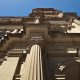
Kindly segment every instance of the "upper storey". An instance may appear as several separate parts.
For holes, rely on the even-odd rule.
[[[71,13],[69,12],[65,13],[61,11],[51,8],[36,8],[34,9],[33,9],[31,13],[30,13],[28,17],[27,16],[25,17],[0,17],[0,25],[9,25],[7,24],[12,25],[20,25],[24,23],[22,22],[33,22],[37,19],[38,22],[38,18],[40,22],[53,21],[65,21],[69,22],[76,18],[78,18],[79,20],[79,18],[76,13]]]
[[[31,13],[30,12],[29,16],[23,17],[0,17],[0,27],[1,25],[0,29],[4,29],[2,28],[3,26],[5,30],[7,27],[11,27],[11,28],[15,26],[18,26],[14,28],[22,28],[22,27],[27,25],[28,24],[32,24],[30,25],[35,24],[48,24],[46,23],[50,24],[50,27],[53,32],[55,31],[58,32],[58,31],[61,32],[67,33],[65,32],[72,33],[80,33],[80,29],[79,31],[80,27],[80,20],[79,22],[80,18],[80,17],[78,17],[76,13],[72,12],[74,13],[70,12],[62,12],[62,11],[51,8],[37,8],[33,9]],[[67,30],[64,30],[65,29]]]

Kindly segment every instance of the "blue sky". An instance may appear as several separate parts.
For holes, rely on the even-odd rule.
[[[26,16],[31,12],[33,8],[53,8],[64,11],[65,12],[77,12],[77,13],[80,17],[80,0],[0,0],[0,16]]]

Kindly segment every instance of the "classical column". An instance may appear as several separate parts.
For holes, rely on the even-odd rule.
[[[43,80],[43,76],[42,65],[41,50],[41,47],[38,45],[36,44],[32,46],[30,52],[31,53],[27,55],[24,67],[23,70],[24,68],[21,78],[21,80]]]

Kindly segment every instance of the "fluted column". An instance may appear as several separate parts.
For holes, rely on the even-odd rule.
[[[25,64],[24,68],[25,66],[24,71],[21,77],[21,80],[43,80],[43,76],[42,65],[41,50],[41,47],[38,45],[36,44],[32,46],[30,52],[31,53],[27,55]]]

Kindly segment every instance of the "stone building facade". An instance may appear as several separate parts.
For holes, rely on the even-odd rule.
[[[80,17],[75,13],[68,12],[64,12],[50,8],[35,8],[37,9],[33,9],[29,16],[23,17],[0,17],[0,80],[80,80]]]

